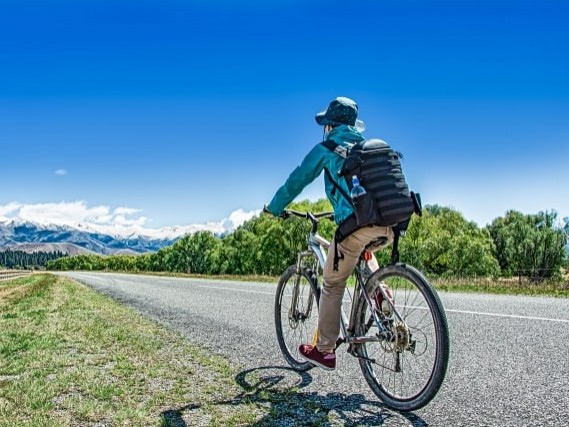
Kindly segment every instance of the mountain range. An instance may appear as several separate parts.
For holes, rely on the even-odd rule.
[[[171,245],[185,234],[185,230],[181,229],[176,233],[172,233],[167,237],[155,237],[133,234],[129,236],[111,235],[102,233],[80,225],[74,227],[63,225],[43,225],[29,221],[13,220],[6,222],[0,222],[0,251],[9,250],[20,250],[28,252],[49,252],[60,251],[72,255],[80,253],[113,254],[137,254],[157,251],[163,247]]]
[[[53,222],[46,220],[46,215],[37,214],[38,220],[26,218],[6,216],[6,212],[15,215],[14,209],[0,209],[0,251],[17,250],[28,252],[63,252],[70,255],[81,253],[112,254],[136,254],[154,252],[166,246],[170,246],[183,236],[200,231],[208,231],[217,236],[223,236],[233,231],[246,221],[259,214],[259,210],[246,212],[242,209],[235,210],[226,218],[218,222],[213,221],[202,224],[178,225],[155,228],[146,227],[136,221],[117,221],[122,215],[117,216],[112,224],[107,217],[90,218],[86,221],[76,221],[69,218],[67,210],[46,212],[56,217],[63,217],[58,221]]]

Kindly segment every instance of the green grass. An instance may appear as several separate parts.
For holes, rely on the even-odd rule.
[[[172,426],[164,415],[191,404],[199,406],[199,410],[185,415],[195,420],[204,420],[200,425],[227,425],[243,419],[254,420],[259,416],[256,406],[246,404],[227,408],[213,403],[231,399],[243,391],[235,382],[235,370],[225,359],[211,354],[187,342],[183,337],[144,318],[133,311],[73,281],[50,275],[35,275],[28,278],[0,283],[0,426],[66,426],[70,425],[141,426]]]

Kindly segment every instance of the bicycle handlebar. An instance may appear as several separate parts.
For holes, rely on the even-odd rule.
[[[323,212],[319,213],[303,212],[287,209],[283,210],[289,215],[293,215],[299,217],[308,219],[313,220],[317,220],[323,218],[333,219],[334,215],[334,212]]]

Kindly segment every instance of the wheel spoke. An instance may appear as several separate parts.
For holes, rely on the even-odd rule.
[[[295,267],[290,267],[283,275],[277,289],[275,312],[275,317],[277,336],[281,350],[286,360],[294,369],[301,370],[310,369],[311,365],[300,356],[298,349],[301,344],[311,342],[313,332],[317,325],[317,317],[318,311],[316,299],[312,294],[314,286],[311,282],[307,273],[302,272],[299,280]],[[296,286],[296,304],[293,308],[293,294]],[[312,300],[312,307],[308,306]]]
[[[369,342],[361,345],[360,352],[364,358],[360,358],[360,364],[365,377],[372,390],[389,405],[397,409],[412,410],[425,405],[435,395],[443,380],[448,361],[448,327],[438,298],[428,283],[419,275],[402,266],[388,266],[372,275],[366,286],[370,295],[375,295],[380,285],[385,286],[392,292],[390,298],[401,318],[393,314],[388,317],[388,329],[392,336],[389,341]],[[365,326],[372,312],[363,298],[358,306],[356,334],[370,336],[379,334],[377,328]]]

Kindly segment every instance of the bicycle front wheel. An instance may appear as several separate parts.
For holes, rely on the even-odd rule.
[[[300,345],[312,342],[314,333],[317,329],[318,309],[318,292],[317,285],[310,271],[303,269],[298,273],[295,265],[288,268],[282,275],[278,283],[275,299],[275,322],[277,338],[280,348],[289,365],[297,371],[307,371],[314,366],[301,357],[299,350]]]
[[[400,411],[409,411],[419,409],[431,401],[441,387],[448,365],[450,341],[446,316],[439,298],[435,291],[422,274],[412,267],[400,264],[383,267],[375,272],[366,282],[366,289],[372,301],[372,308],[367,303],[365,298],[360,298],[357,309],[355,331],[357,336],[365,336],[376,341],[368,341],[358,347],[359,362],[364,376],[372,390],[387,406]],[[382,335],[375,319],[380,320],[387,333]],[[374,309],[377,316],[371,315]]]

